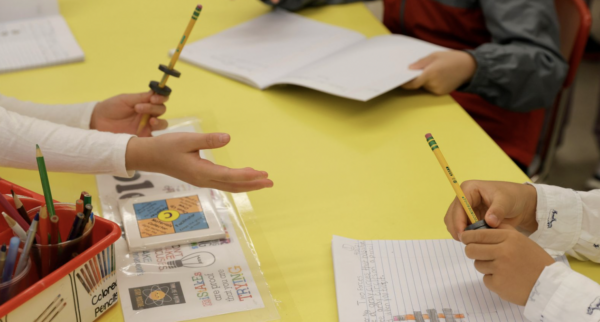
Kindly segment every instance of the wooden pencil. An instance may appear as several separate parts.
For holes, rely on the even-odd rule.
[[[11,189],[11,193],[13,197],[14,202],[18,212],[25,221],[30,225],[31,225],[31,219],[30,219],[24,206],[17,194],[15,194],[14,190]]]
[[[457,180],[445,159],[438,145],[432,135],[429,133],[425,135],[428,143],[442,168],[463,208],[469,219],[472,224],[476,223],[478,219],[462,190]]]
[[[173,70],[176,63],[186,43],[198,17],[202,9],[202,5],[197,5],[180,41],[179,42],[169,64],[168,69]],[[142,118],[138,127],[137,132],[139,134],[147,124],[150,118],[150,114],[144,114]],[[164,74],[159,85],[160,88],[164,88],[166,84],[170,74],[164,73]]]

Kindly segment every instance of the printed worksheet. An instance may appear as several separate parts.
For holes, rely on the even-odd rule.
[[[59,12],[57,0],[0,0],[0,73],[30,68],[80,61],[84,60],[84,54],[74,37],[66,22]]]
[[[169,321],[179,321],[263,308],[264,304],[247,261],[240,245],[240,241],[225,209],[220,211],[223,224],[227,234],[225,239],[160,248],[146,251],[128,253],[126,243],[121,238],[117,243],[117,275],[121,297],[121,303],[125,320],[132,322],[165,322],[165,316],[169,316]]]
[[[381,322],[385,321],[448,322],[482,322],[486,321],[501,322],[527,321],[523,314],[523,308],[503,300],[486,288],[482,280],[483,275],[476,271],[471,260],[464,255],[464,244],[451,240],[357,240],[333,236],[332,249],[339,319],[340,322]],[[568,264],[567,259],[563,256],[557,259]]]

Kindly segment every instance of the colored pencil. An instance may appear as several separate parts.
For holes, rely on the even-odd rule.
[[[91,292],[91,291],[89,287],[88,287],[83,279],[79,273],[76,273],[76,275],[78,279],[88,293],[89,295]]]
[[[429,133],[425,135],[427,141],[449,181],[452,187],[464,210],[472,224],[478,221],[477,217],[473,210],[453,173],[445,159],[438,145],[431,134]]]
[[[107,266],[105,250],[102,250],[102,256],[103,262],[105,273],[105,277],[108,277],[108,270]]]
[[[107,259],[108,275],[110,276],[112,273],[111,256],[111,250],[110,246],[106,248],[107,254]]]
[[[110,246],[112,250],[113,262],[112,260],[113,264],[113,267],[112,272],[114,273],[116,270],[116,255],[115,250],[114,243]]]
[[[68,240],[72,240],[76,239],[82,225],[84,218],[84,214],[82,213],[77,213],[69,234],[68,239]]]
[[[197,5],[191,18],[184,32],[183,36],[179,42],[169,64],[168,69],[173,70],[176,63],[186,43],[198,17],[202,9],[202,5]],[[150,118],[150,114],[144,114],[138,127],[137,132],[139,134],[147,124]],[[166,84],[170,74],[164,73],[161,81],[159,85],[160,88],[164,88]]]
[[[2,246],[0,249],[0,272],[4,272],[3,271],[5,265],[6,259],[6,253],[7,249],[6,244],[2,244]]]
[[[49,226],[47,210],[46,206],[42,206],[40,210],[39,217],[38,229],[40,233],[40,237],[39,244],[44,245],[48,245],[49,239],[48,230],[49,232]]]
[[[67,304],[66,302],[65,302],[52,317],[48,322],[52,322],[54,319],[62,310]]]
[[[102,279],[102,275],[99,268],[98,263],[98,262],[95,256],[89,261],[93,261],[92,267],[93,267],[95,272],[98,277],[98,279],[101,283]]]
[[[4,195],[0,193],[0,206],[5,209],[5,210],[10,217],[14,220],[25,230],[29,229],[29,224],[25,221],[23,219],[19,214],[17,210],[10,204]]]
[[[103,280],[105,277],[105,272],[103,268],[102,262],[101,253],[98,253],[97,255],[98,261],[98,265],[100,269],[102,277]]]
[[[53,200],[49,182],[44,158],[40,147],[36,143],[36,157],[41,181],[45,199],[49,217],[51,218],[55,217],[55,212]]]
[[[12,278],[18,252],[20,241],[19,237],[11,237],[10,241],[5,264],[2,277],[2,283],[10,281]]]
[[[84,208],[87,205],[91,205],[92,203],[92,197],[89,193],[85,192],[83,200],[84,202]]]
[[[53,312],[57,310],[57,308],[59,308],[64,301],[64,298],[61,298],[60,300],[52,309],[48,314],[41,322],[45,322],[49,319]],[[64,303],[65,305],[67,304],[65,303]]]
[[[48,306],[34,321],[34,322],[38,322],[41,317],[52,307],[61,296],[61,294],[58,294],[58,295]]]
[[[94,276],[98,284],[99,284],[102,282],[100,274],[97,267],[94,262],[95,257],[94,257],[88,261],[89,265]]]
[[[88,264],[86,263],[84,266],[86,270],[87,274],[89,277],[93,285],[93,288],[96,288],[97,284],[98,284],[96,280],[94,275],[93,275],[91,270],[90,269]]]
[[[84,207],[84,217],[78,230],[76,233],[76,237],[74,238],[78,238],[82,236],[85,232],[86,227],[88,222],[91,215],[92,209],[93,208],[91,204],[86,204]]]
[[[84,207],[84,203],[82,199],[77,199],[76,202],[76,213],[83,213]]]
[[[13,192],[15,191],[11,189],[11,193],[13,197],[13,200],[17,209],[17,210],[20,215],[27,223],[31,225],[31,219],[30,219],[24,206],[19,197]]]
[[[15,274],[16,275],[20,274],[25,268],[28,262],[30,253],[31,247],[34,242],[35,235],[37,231],[39,219],[39,214],[36,214],[28,232],[26,240],[16,269]]]
[[[89,289],[93,291],[94,289],[93,283],[92,283],[90,279],[87,275],[86,271],[83,268],[79,270],[82,274],[89,287]]]
[[[2,212],[2,214],[8,225],[13,231],[17,237],[18,236],[22,241],[25,241],[27,235],[25,231],[21,227],[18,223],[4,212]]]
[[[50,244],[51,244],[55,245],[59,243],[60,234],[59,231],[59,226],[58,224],[59,220],[59,216],[55,216],[50,218]]]

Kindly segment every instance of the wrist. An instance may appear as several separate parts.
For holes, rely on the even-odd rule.
[[[525,195],[525,204],[523,214],[523,219],[519,226],[524,229],[532,233],[538,229],[538,225],[536,213],[537,209],[537,191],[535,187],[528,184],[524,184],[523,194]]]
[[[126,167],[127,171],[153,171],[155,164],[155,159],[153,155],[154,150],[153,143],[155,138],[152,137],[148,138],[132,137],[129,141],[127,146],[126,155]]]
[[[89,129],[93,129],[91,130],[97,129],[97,122],[96,122],[98,106],[103,102],[99,102],[94,106],[90,120]]]

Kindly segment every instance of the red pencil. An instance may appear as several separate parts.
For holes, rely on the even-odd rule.
[[[59,220],[59,216],[55,216],[50,218],[50,243],[53,244],[58,244],[59,242],[59,226],[58,224]]]

